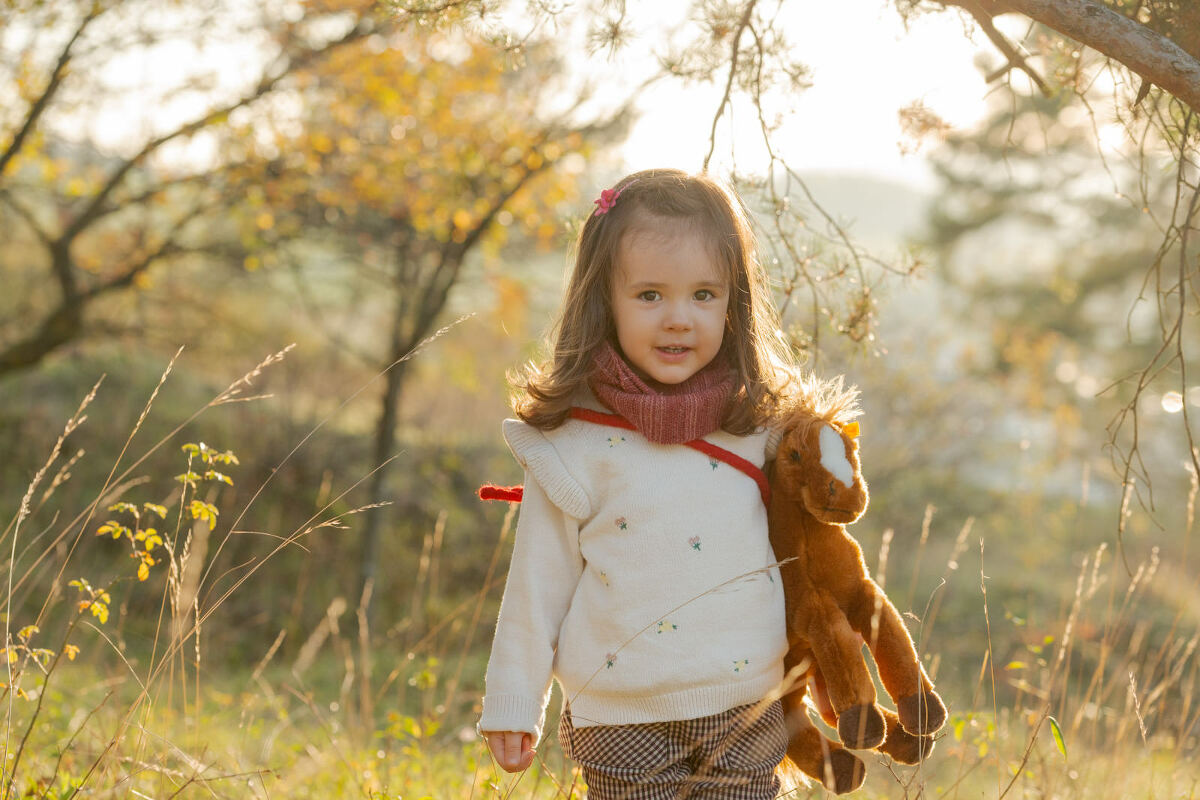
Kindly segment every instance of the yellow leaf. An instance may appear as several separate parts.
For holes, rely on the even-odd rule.
[[[150,571],[148,566],[145,562],[139,564],[137,575],[139,581],[145,581],[149,576]]]
[[[268,230],[275,226],[275,220],[273,215],[269,212],[262,212],[256,217],[255,224],[261,230]]]
[[[40,628],[36,625],[31,624],[20,629],[18,633],[18,637],[22,642],[27,641],[34,634],[40,632]]]
[[[79,647],[77,646],[68,644],[64,646],[63,650],[70,661],[74,661],[79,651]]]
[[[330,153],[333,148],[333,142],[328,136],[322,133],[317,133],[312,138],[312,145],[313,149],[320,153]]]

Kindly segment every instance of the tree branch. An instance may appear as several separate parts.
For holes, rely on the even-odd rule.
[[[722,99],[714,116],[710,133],[710,146],[702,165],[702,172],[707,172],[708,166],[715,149],[717,125],[730,101],[732,88],[736,75],[739,56],[739,47],[741,36],[748,26],[757,0],[751,0],[747,4],[739,23],[738,28],[734,31],[732,39],[732,46],[728,76]]]
[[[249,105],[268,93],[281,81],[290,74],[310,62],[345,45],[365,37],[376,31],[374,26],[366,24],[361,20],[343,36],[318,47],[303,52],[289,61],[286,67],[273,76],[264,76],[252,92],[225,106],[210,111],[203,116],[146,143],[141,150],[116,169],[86,207],[64,232],[63,239],[71,240],[99,217],[109,196],[124,180],[127,174],[165,144],[178,138],[190,135],[224,118],[237,109]]]
[[[1121,63],[1135,73],[1171,94],[1200,114],[1200,61],[1190,55],[1172,40],[1135,21],[1113,11],[1095,0],[1002,0],[1006,10],[1018,12]]]
[[[42,93],[30,108],[21,128],[0,156],[0,176],[1,178],[12,159],[20,152],[26,138],[32,132],[44,111],[60,86],[65,76],[67,66],[72,56],[72,49],[88,26],[105,11],[105,6],[101,3],[94,3],[60,54],[49,81]]]
[[[59,305],[48,314],[38,328],[23,338],[0,350],[0,375],[34,366],[53,351],[77,338],[83,329],[83,315],[88,304],[106,293],[127,287],[154,263],[164,258],[184,252],[202,252],[203,248],[189,249],[178,244],[174,237],[190,222],[209,207],[202,205],[193,209],[174,224],[160,245],[125,267],[121,272],[102,283],[80,292],[76,285],[69,253],[69,242],[63,238],[56,241],[51,248],[52,267],[64,295]]]
[[[1042,78],[1027,62],[1025,58],[996,28],[992,21],[992,14],[978,2],[971,0],[963,0],[961,5],[972,17],[991,41],[1007,60],[1007,66],[987,77],[989,82],[1016,68],[1025,73],[1045,96],[1051,96],[1051,90]]]
[[[41,225],[31,211],[17,202],[10,192],[0,188],[0,198],[23,219],[26,224],[40,241],[48,248],[52,245],[52,238]]]

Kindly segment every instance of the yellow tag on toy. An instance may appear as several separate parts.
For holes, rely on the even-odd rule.
[[[860,424],[856,421],[852,421],[843,426],[842,433],[852,439],[860,437]]]

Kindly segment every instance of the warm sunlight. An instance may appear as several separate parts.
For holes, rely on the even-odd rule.
[[[908,32],[895,10],[879,0],[842,0],[836,3],[807,3],[785,9],[781,21],[795,45],[798,57],[809,67],[812,86],[794,98],[778,138],[780,154],[801,170],[862,172],[927,186],[931,177],[922,152],[906,155],[901,152],[902,135],[896,112],[915,101],[921,101],[955,128],[968,127],[984,114],[987,87],[973,61],[978,48],[963,36],[963,23],[952,14],[916,18]],[[709,134],[722,87],[692,87],[684,90],[675,83],[653,87],[639,105],[642,112],[623,151],[632,166],[665,165],[694,170],[709,147]],[[733,166],[728,149],[730,125],[738,142],[737,168],[752,171],[766,162],[758,122],[749,106],[740,105],[720,122],[714,160],[721,166]]]

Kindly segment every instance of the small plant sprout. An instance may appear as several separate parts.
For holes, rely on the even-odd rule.
[[[32,640],[34,636],[41,632],[37,625],[30,624],[23,627],[17,632],[16,641],[10,643],[0,651],[7,660],[7,664],[11,678],[11,685],[0,680],[0,688],[11,691],[19,699],[31,699],[30,695],[21,687],[20,680],[30,663],[45,674],[51,660],[55,655],[55,651],[33,646]],[[73,648],[74,652],[64,651],[72,661],[79,649]]]
[[[103,624],[107,622],[109,611],[109,607],[112,601],[111,595],[104,589],[98,589],[92,586],[86,579],[81,578],[69,581],[69,586],[77,588],[83,597],[77,605],[77,610],[81,613],[87,610]]]
[[[97,535],[111,535],[113,539],[126,539],[131,547],[130,557],[138,561],[137,576],[139,581],[148,580],[150,569],[159,562],[153,552],[165,543],[156,528],[145,524],[155,516],[162,520],[166,519],[168,511],[166,506],[148,502],[139,505],[123,500],[108,507],[109,511],[129,515],[132,519],[132,527],[110,518],[96,530]],[[202,442],[184,444],[181,448],[188,458],[187,470],[174,478],[184,486],[184,497],[190,488],[193,495],[203,482],[217,482],[234,485],[230,476],[216,469],[214,465],[238,465],[238,458],[230,451],[219,451]],[[210,531],[215,529],[219,512],[214,504],[193,497],[182,507],[192,519],[207,522]],[[203,466],[202,472],[193,468],[198,458]]]

